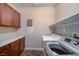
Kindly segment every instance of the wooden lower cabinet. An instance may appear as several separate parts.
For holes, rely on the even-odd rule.
[[[23,37],[15,41],[4,46],[0,47],[0,56],[19,56],[21,54],[25,47],[25,37]]]
[[[10,55],[9,52],[9,44],[6,45],[1,47],[0,48],[0,56],[9,56]]]
[[[25,37],[24,37],[20,39],[20,53],[24,50],[25,46]]]
[[[13,56],[19,55],[19,48],[20,50],[19,43],[20,45],[19,40],[17,40],[11,43],[10,44],[10,55]]]

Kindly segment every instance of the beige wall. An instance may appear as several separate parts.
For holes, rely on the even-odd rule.
[[[42,47],[41,44],[42,44],[41,39],[43,37],[40,37],[44,34],[50,34],[49,24],[50,25],[55,23],[55,8],[53,7],[26,7],[21,9],[23,16],[22,14],[23,18],[24,19],[28,20],[26,19],[32,19],[33,21],[33,26],[31,27],[27,27],[27,37],[28,39],[26,41],[26,46],[29,48],[41,48]],[[27,22],[26,20],[25,22]]]
[[[67,18],[78,13],[79,13],[79,3],[60,3],[56,5],[56,22],[58,22]]]

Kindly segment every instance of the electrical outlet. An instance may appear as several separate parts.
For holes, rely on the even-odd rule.
[[[75,33],[76,34],[78,34],[74,32],[73,31],[71,35],[72,35],[73,38]]]
[[[79,35],[76,33],[72,33],[72,37],[78,39],[79,39]]]

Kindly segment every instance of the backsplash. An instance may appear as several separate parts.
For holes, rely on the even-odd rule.
[[[15,32],[19,29],[11,27],[10,28],[8,27],[1,27],[0,25],[0,34],[11,33],[11,32]]]
[[[73,34],[78,34],[79,36],[79,24],[74,24],[76,25],[71,25],[63,27],[56,27],[56,33],[58,33],[64,35],[71,36],[72,38]]]
[[[55,26],[55,33],[58,33],[59,34],[68,36],[73,37],[73,34],[77,34],[78,37],[79,35],[79,14],[77,14],[73,16],[58,23],[52,26]],[[51,30],[53,30],[52,28]]]

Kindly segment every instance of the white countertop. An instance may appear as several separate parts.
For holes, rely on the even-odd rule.
[[[64,37],[57,34],[54,34],[50,35],[42,35],[43,42],[44,41],[57,41],[64,38]]]
[[[9,40],[6,39],[0,42],[0,47],[4,46],[5,45],[17,40],[20,38],[24,37],[24,35],[22,36],[15,37],[12,39],[7,39]]]

